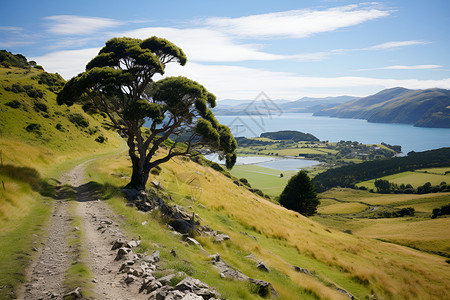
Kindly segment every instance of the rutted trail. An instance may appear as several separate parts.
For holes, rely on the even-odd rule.
[[[70,223],[74,217],[81,217],[82,225],[80,229],[83,233],[82,247],[88,255],[80,258],[90,269],[93,275],[92,281],[94,294],[91,298],[98,299],[147,299],[147,297],[139,293],[135,286],[127,286],[123,281],[123,274],[118,273],[120,265],[115,260],[115,254],[111,249],[111,242],[119,238],[124,238],[118,227],[117,222],[111,221],[118,219],[105,203],[99,200],[90,192],[85,175],[85,167],[92,159],[77,166],[62,176],[60,180],[63,184],[68,184],[74,187],[76,194],[75,210],[69,208],[69,199],[56,200],[54,211],[51,218],[48,231],[48,239],[39,251],[38,255],[30,270],[30,280],[24,287],[24,299],[62,299],[67,290],[63,286],[66,271],[70,265],[72,260],[67,243],[67,235],[71,230],[75,230]],[[102,223],[105,227],[98,230]],[[75,215],[71,215],[70,211],[75,211]]]

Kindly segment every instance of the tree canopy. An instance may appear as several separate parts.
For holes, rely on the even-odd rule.
[[[313,185],[308,175],[305,171],[301,171],[293,176],[288,182],[282,193],[281,193],[279,201],[281,205],[288,209],[296,211],[304,215],[310,216],[316,213],[317,207],[320,203],[317,197],[317,194]]]
[[[156,74],[164,74],[166,64],[173,62],[185,65],[187,60],[183,51],[172,43],[164,39],[153,37],[144,40],[125,38],[112,38],[86,66],[86,71],[68,81],[57,97],[58,104],[68,104],[79,103],[92,109],[107,115],[109,120],[108,125],[126,137],[133,166],[133,173],[129,186],[141,189],[145,187],[151,169],[179,155],[188,155],[195,149],[203,148],[216,151],[226,158],[226,164],[229,169],[235,164],[237,144],[229,128],[219,124],[211,110],[215,105],[215,96],[199,83],[184,77],[168,77],[155,82],[151,78]],[[164,156],[155,157],[156,150],[169,138],[175,141]],[[141,128],[145,124],[147,128]]]

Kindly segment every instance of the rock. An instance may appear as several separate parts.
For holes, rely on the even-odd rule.
[[[270,269],[264,264],[265,263],[261,261],[256,264],[256,268],[262,271],[266,272],[270,272]]]
[[[218,254],[212,254],[214,255],[210,255],[209,258],[214,262],[219,262],[220,260],[220,255]]]
[[[169,286],[164,286],[162,287],[157,289],[150,293],[149,298],[149,300],[164,300],[169,299],[170,292],[174,289],[173,288]]]
[[[77,298],[75,299],[81,298],[83,297],[81,292],[81,288],[79,287],[76,288],[76,289],[70,292],[66,293],[63,297],[64,299],[66,298],[71,298],[69,299]]]
[[[203,297],[197,295],[193,293],[188,293],[182,298],[180,299],[183,300],[203,300]]]
[[[354,296],[347,291],[343,289],[339,288],[337,288],[337,291],[349,297],[350,299],[354,299]]]
[[[170,274],[168,275],[163,277],[158,279],[158,280],[161,284],[165,285],[172,280],[175,276],[175,274]]]
[[[143,258],[143,261],[150,263],[156,263],[160,261],[160,252],[161,251],[157,250],[150,255]]]
[[[205,283],[199,280],[192,277],[187,277],[180,282],[175,286],[175,290],[182,291],[186,293],[191,292],[199,296],[200,296],[204,299],[208,299],[212,297],[215,298],[220,298],[220,295]]]
[[[246,258],[254,261],[258,261],[258,258],[252,253],[244,257]]]
[[[253,284],[257,286],[257,291],[258,295],[264,298],[269,296],[273,298],[278,297],[278,294],[270,282],[250,278],[249,281],[252,285]]]
[[[201,245],[198,241],[193,238],[189,237],[187,237],[185,241],[189,244],[191,245],[195,245],[197,246],[202,247]]]
[[[150,293],[156,290],[161,288],[164,285],[158,281],[153,279],[153,280],[144,281],[144,282],[139,291],[140,292],[141,292],[145,290],[148,292],[146,293]]]
[[[144,226],[149,222],[145,221],[141,223],[143,226]]]
[[[214,240],[216,243],[220,243],[226,241],[226,240],[230,240],[230,238],[227,234],[221,233],[214,235]]]
[[[112,246],[111,250],[115,250],[123,247],[126,245],[126,241],[125,241],[121,239],[117,239],[117,240],[113,242],[113,246]]]
[[[119,249],[117,255],[115,259],[116,260],[120,260],[126,256],[127,254],[131,252],[132,251],[128,248],[122,247],[120,248]]]
[[[293,267],[295,271],[309,275],[311,275],[309,271],[307,269],[296,266],[293,266]]]
[[[257,238],[256,237],[251,235],[246,232],[240,232],[240,233],[253,239],[256,241],[257,241]]]
[[[169,225],[171,226],[177,231],[181,233],[192,233],[196,231],[196,229],[195,225],[183,219],[172,219],[169,221]]]
[[[132,240],[133,241],[130,241],[125,245],[129,248],[134,248],[140,245],[140,241],[136,241]]]
[[[138,279],[138,277],[134,275],[128,274],[125,280],[126,285],[127,284],[130,284]]]
[[[151,182],[152,186],[153,184],[155,188],[156,187],[157,189],[166,190],[162,185],[161,183],[155,180],[152,180]]]
[[[173,249],[169,252],[175,257],[177,257],[177,254],[175,250]]]

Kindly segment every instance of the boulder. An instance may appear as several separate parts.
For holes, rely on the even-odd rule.
[[[262,297],[264,298],[269,297],[275,298],[279,296],[278,294],[270,282],[249,278],[249,282],[257,287],[257,294]]]
[[[191,233],[196,232],[196,228],[195,225],[183,219],[172,219],[169,221],[169,225],[171,226],[177,231],[181,233]]]
[[[260,261],[256,264],[256,268],[262,271],[266,272],[270,272],[270,269],[263,263],[265,262]]]
[[[156,263],[160,261],[160,251],[158,250],[157,250],[150,255],[146,256],[142,259],[145,263],[146,262],[153,264],[151,263]]]
[[[307,269],[296,266],[293,266],[293,267],[295,271],[309,275],[311,275],[309,271]]]
[[[115,242],[114,240],[111,250],[115,250],[123,247],[126,245],[126,241],[125,241],[122,239],[117,239]]]
[[[183,300],[203,300],[203,297],[197,295],[193,293],[188,293],[182,298],[180,299]]]
[[[230,238],[227,234],[221,233],[219,233],[214,236],[214,241],[217,243],[221,243],[227,240],[230,240]]]
[[[159,282],[163,285],[165,285],[172,280],[175,276],[175,274],[170,274],[168,275],[158,279]]]
[[[127,254],[131,252],[131,250],[130,249],[125,247],[120,247],[122,248],[119,248],[117,255],[115,259],[116,260],[120,260],[127,256]]]

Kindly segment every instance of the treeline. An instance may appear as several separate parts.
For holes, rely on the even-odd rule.
[[[319,141],[319,139],[313,135],[308,133],[305,133],[297,131],[289,130],[284,130],[286,131],[269,132],[261,133],[260,137],[264,138],[268,138],[274,140],[290,140],[295,142],[304,141]]]
[[[28,62],[26,57],[21,54],[12,54],[12,53],[5,50],[0,50],[0,66],[5,68],[14,67],[26,69],[33,67],[41,69],[43,69],[42,66],[39,66],[33,61]]]
[[[430,168],[450,166],[450,148],[442,148],[438,149],[421,152],[410,152],[406,157],[398,157],[381,160],[371,161],[350,165],[340,167],[328,170],[318,175],[312,180],[318,192],[322,192],[329,189],[337,186],[354,188],[356,183],[385,176],[407,171],[411,171],[423,168]]]
[[[387,194],[391,193],[400,194],[423,194],[443,192],[450,192],[450,186],[446,182],[442,182],[438,185],[433,186],[430,182],[428,182],[421,186],[418,186],[416,190],[411,184],[403,184],[397,185],[399,184],[392,183],[387,180],[377,179],[374,183],[378,193],[382,193]]]

